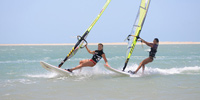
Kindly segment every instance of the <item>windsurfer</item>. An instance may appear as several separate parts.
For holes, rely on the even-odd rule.
[[[105,66],[109,66],[108,63],[108,61],[107,61],[105,53],[103,51],[103,45],[104,44],[100,43],[98,45],[98,50],[92,51],[88,49],[87,45],[85,46],[88,52],[88,53],[93,54],[93,55],[92,59],[88,59],[82,60],[79,62],[79,65],[71,69],[66,69],[67,71],[72,72],[74,70],[79,69],[83,67],[88,67],[86,66],[92,67],[96,65],[100,60],[103,56],[103,58],[106,64],[105,65]]]
[[[140,64],[136,70],[137,71],[131,71],[131,70],[127,72],[134,74],[136,74],[141,67],[143,68],[142,72],[144,73],[145,67],[145,65],[151,62],[152,62],[155,57],[155,53],[156,54],[159,43],[159,39],[157,38],[156,37],[153,41],[153,43],[146,42],[146,41],[139,37],[137,37],[141,40],[137,40],[143,42],[144,43],[148,46],[151,47],[151,51],[149,53],[149,57],[143,60]]]

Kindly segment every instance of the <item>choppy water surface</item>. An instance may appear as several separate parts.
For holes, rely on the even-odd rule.
[[[37,99],[48,100],[119,100],[167,100],[171,99],[186,100],[190,99],[193,100],[198,100],[200,96],[200,45],[159,45],[158,52],[156,58],[153,63],[147,64],[144,76],[140,72],[136,75],[129,77],[121,76],[107,70],[103,67],[105,61],[101,60],[94,68],[83,68],[81,72],[77,70],[75,75],[70,77],[63,77],[47,71],[40,66],[39,62],[44,61],[54,65],[58,65],[68,53],[73,46],[0,46],[0,95],[1,100],[33,100]],[[122,69],[124,64],[126,51],[126,46],[122,46],[104,46],[104,51],[111,67]],[[126,70],[135,70],[140,62],[148,56],[148,47],[142,48],[139,44],[134,51],[130,61]],[[64,64],[62,68],[69,68],[74,67],[83,59],[89,59],[93,56],[87,53],[86,49],[82,49],[71,59]],[[97,46],[88,46],[92,50],[97,49]]]

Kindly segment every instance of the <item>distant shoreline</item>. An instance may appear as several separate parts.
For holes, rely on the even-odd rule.
[[[62,45],[73,45],[76,43],[62,43],[64,44],[61,43],[59,44],[0,44],[0,46],[54,46],[54,45],[56,46],[59,45],[57,46]],[[159,44],[164,45],[173,44],[171,45],[176,44],[200,44],[200,42],[161,42]],[[125,42],[121,42],[123,43],[102,43],[105,45],[127,45],[127,43]],[[89,45],[96,45],[99,43],[89,43]],[[142,44],[138,42],[137,44],[139,45]]]

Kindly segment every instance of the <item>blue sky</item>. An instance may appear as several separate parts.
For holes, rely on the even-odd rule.
[[[42,43],[76,43],[76,35],[82,35],[96,17],[100,11],[106,1],[107,0],[0,0],[0,44],[19,44]],[[187,41],[200,42],[200,28],[199,30],[200,22],[200,5],[199,7],[200,1],[198,0],[151,0],[149,11],[141,33],[141,37],[148,41],[152,41],[155,36],[161,40],[159,41]],[[123,42],[126,37],[130,32],[133,24],[140,4],[140,0],[112,0],[110,4],[94,27],[93,28],[88,36],[87,41],[91,43],[106,42]]]

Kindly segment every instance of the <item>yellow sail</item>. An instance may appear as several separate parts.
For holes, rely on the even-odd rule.
[[[82,36],[78,36],[77,39],[78,37],[78,41],[72,49],[65,58],[58,66],[59,67],[61,67],[64,63],[66,61],[76,54],[76,53],[82,46],[85,41],[86,43],[86,40],[85,40],[88,35],[90,31],[93,27],[95,24],[99,19],[107,7],[111,1],[112,0],[107,0],[107,1],[100,12],[96,18],[85,32]]]
[[[128,42],[127,52],[127,56],[124,66],[123,71],[124,71],[132,54],[135,47],[136,43],[141,31],[146,17],[148,10],[150,2],[150,0],[141,0],[141,2],[137,16],[135,22],[135,24],[134,24],[131,32],[127,38]],[[137,36],[135,37],[131,36],[133,35]]]

